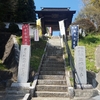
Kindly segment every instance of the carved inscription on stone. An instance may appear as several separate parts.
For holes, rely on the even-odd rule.
[[[18,82],[21,83],[27,83],[29,74],[29,70],[30,56],[30,46],[28,45],[21,45],[20,59],[19,61],[18,72]]]
[[[81,84],[79,83],[83,84],[87,84],[87,79],[86,75],[87,77],[86,72],[86,67],[85,54],[85,47],[83,46],[76,46],[75,49],[75,66],[77,74],[76,77],[77,83]]]

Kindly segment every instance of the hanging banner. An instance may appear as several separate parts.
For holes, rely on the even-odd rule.
[[[42,18],[36,20],[36,22],[37,28],[39,32],[39,36],[42,37],[42,28],[41,23],[41,19]]]
[[[29,28],[29,24],[24,24],[22,27],[22,45],[30,45],[30,41]]]
[[[61,36],[66,34],[65,31],[65,29],[64,20],[60,21],[59,20],[59,25]]]
[[[78,38],[79,26],[77,25],[72,25],[70,28],[72,39],[72,49],[73,49],[77,46],[78,40],[79,36]]]
[[[52,31],[52,27],[49,27],[49,32],[51,35]]]
[[[39,41],[39,33],[38,29],[35,29],[34,32],[34,41]]]
[[[52,34],[52,27],[48,27],[48,32],[51,37]]]

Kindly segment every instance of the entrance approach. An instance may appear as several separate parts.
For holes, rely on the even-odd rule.
[[[46,27],[51,27],[52,29],[52,31],[59,31],[59,21],[64,20],[65,27],[66,31],[67,29],[71,23],[72,21],[73,15],[74,13],[75,15],[76,11],[70,11],[70,8],[41,8],[41,10],[40,11],[36,11],[36,15],[37,14],[39,19],[41,19],[42,34],[45,34],[46,32]]]

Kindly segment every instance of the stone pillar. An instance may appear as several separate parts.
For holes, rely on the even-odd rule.
[[[78,84],[82,84],[86,85],[87,84],[87,80],[86,67],[85,54],[85,47],[83,46],[76,46],[75,49],[75,62],[76,76],[76,83]]]

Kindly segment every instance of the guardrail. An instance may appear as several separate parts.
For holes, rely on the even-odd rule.
[[[73,83],[75,89],[76,87],[75,77],[76,71],[74,63],[74,59],[71,53],[71,51],[68,44],[67,40],[65,35],[62,36],[62,37],[64,44],[62,45],[65,45],[67,56],[68,54],[68,62],[70,63],[68,63],[71,68],[73,77]]]

